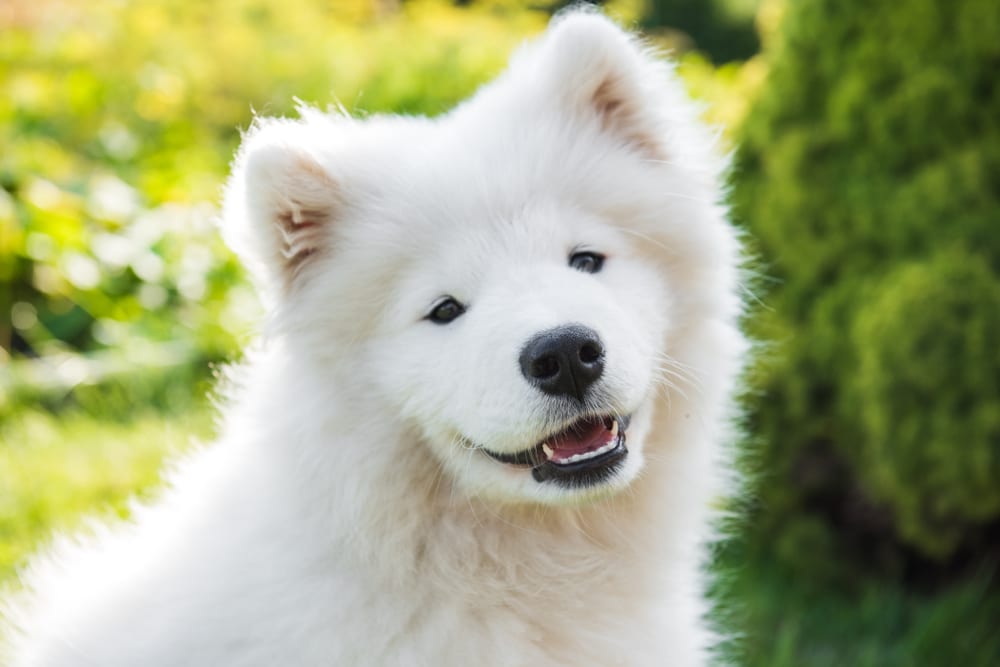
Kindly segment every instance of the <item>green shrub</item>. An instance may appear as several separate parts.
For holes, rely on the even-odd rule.
[[[1000,93],[996,81],[1000,58],[1000,12],[993,0],[904,0],[889,4],[856,0],[803,0],[789,3],[783,24],[770,45],[771,73],[740,134],[733,198],[737,213],[754,235],[770,283],[756,333],[777,347],[758,371],[761,399],[751,408],[751,427],[760,443],[757,493],[762,509],[755,523],[760,544],[777,544],[806,517],[821,518],[829,532],[851,537],[867,559],[885,540],[943,560],[1000,518],[1000,423],[998,298],[1000,266]],[[825,555],[836,558],[848,542],[840,540]],[[824,543],[810,518],[810,542]]]
[[[856,316],[851,342],[859,355],[858,371],[844,389],[853,400],[865,436],[859,444],[862,472],[873,495],[893,508],[902,535],[935,556],[950,553],[969,529],[1000,514],[1000,390],[1000,281],[982,258],[963,252],[944,253],[924,263],[904,265],[889,274]]]
[[[641,23],[645,29],[667,28],[679,30],[689,36],[693,47],[707,54],[713,61],[721,63],[750,58],[759,50],[759,40],[754,28],[754,12],[759,0],[646,0],[643,4],[644,9]]]

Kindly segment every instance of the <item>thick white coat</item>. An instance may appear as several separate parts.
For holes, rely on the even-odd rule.
[[[516,54],[507,72],[454,111],[437,119],[379,117],[357,120],[304,109],[300,120],[260,120],[248,133],[234,165],[224,212],[226,237],[255,272],[270,313],[263,341],[236,373],[218,440],[178,464],[159,500],[87,538],[61,540],[23,574],[24,591],[6,602],[6,663],[14,667],[134,667],[301,665],[389,666],[704,665],[713,639],[705,621],[703,546],[711,537],[712,506],[727,489],[732,394],[746,346],[738,328],[738,244],[720,200],[722,162],[672,71],[633,39],[598,14],[577,11],[558,18],[545,35]],[[531,334],[563,323],[582,323],[598,331],[607,349],[606,371],[588,407],[595,412],[633,414],[625,468],[602,488],[574,491],[534,481],[528,472],[490,459],[478,447],[506,453],[526,449],[567,423],[567,413],[522,379],[516,355]],[[460,299],[469,311],[447,326],[423,319],[443,294]],[[608,255],[602,272],[588,275],[567,267],[567,256],[579,247]]]

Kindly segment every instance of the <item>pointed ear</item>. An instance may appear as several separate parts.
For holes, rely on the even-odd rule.
[[[303,122],[283,120],[257,121],[245,136],[233,167],[233,173],[227,186],[224,210],[224,230],[228,242],[266,287],[291,289],[304,269],[329,248],[331,230],[341,206],[339,184],[310,149],[318,142],[318,137],[311,137],[308,126]]]
[[[661,115],[655,106],[660,97],[655,93],[655,84],[663,79],[662,64],[656,62],[634,38],[596,11],[578,10],[557,17],[548,30],[539,55],[546,78],[545,84],[557,92],[557,102],[568,107],[574,114],[584,114],[597,119],[601,128],[643,154],[659,159],[664,157]]]

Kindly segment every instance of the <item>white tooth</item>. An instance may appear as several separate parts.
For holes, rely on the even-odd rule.
[[[611,441],[602,446],[597,449],[592,451],[575,454],[568,457],[559,459],[558,463],[567,464],[590,459],[599,456],[604,453],[609,452],[617,446],[617,441],[613,439]],[[551,450],[544,444],[543,449],[551,460]]]
[[[546,443],[543,442],[542,449],[547,459],[551,460],[555,451]]]
[[[613,418],[613,424],[611,430],[611,436],[613,441],[617,437],[619,428],[618,420]]]

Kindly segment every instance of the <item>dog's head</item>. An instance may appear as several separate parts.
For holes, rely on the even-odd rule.
[[[226,197],[227,235],[265,287],[281,334],[295,339],[322,365],[339,368],[337,393],[378,406],[381,414],[411,428],[457,485],[470,493],[520,501],[558,502],[622,488],[640,473],[653,412],[670,398],[670,378],[688,373],[670,342],[708,312],[712,299],[726,300],[735,247],[717,202],[718,163],[671,73],[615,26],[599,15],[576,13],[557,21],[541,40],[518,53],[507,72],[449,115],[436,119],[377,117],[358,120],[303,110],[303,119],[259,121],[244,140]]]

